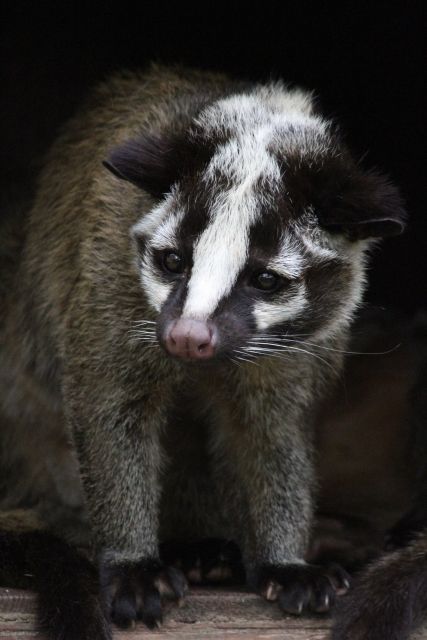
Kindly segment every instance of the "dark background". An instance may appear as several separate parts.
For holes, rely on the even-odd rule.
[[[258,79],[273,75],[315,90],[326,114],[340,120],[349,143],[367,167],[380,167],[400,186],[410,212],[410,225],[405,236],[388,240],[373,261],[369,299],[373,304],[391,306],[410,311],[426,306],[426,240],[427,226],[424,205],[426,199],[424,158],[426,106],[422,99],[425,77],[425,28],[423,2],[342,2],[340,6],[328,1],[310,2],[256,2],[254,10],[242,2],[225,5],[205,1],[192,8],[181,2],[96,3],[60,2],[54,3],[14,2],[6,5],[2,20],[1,51],[0,175],[2,195],[25,189],[35,174],[42,155],[54,137],[61,122],[73,112],[90,86],[114,69],[125,67],[142,67],[152,60],[186,64],[208,69],[224,70],[240,76]]]

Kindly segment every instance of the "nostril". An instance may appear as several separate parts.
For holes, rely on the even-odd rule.
[[[199,338],[199,344],[195,345],[198,352],[203,353],[211,345],[212,341],[212,333],[210,329],[208,329],[208,333],[204,336]]]
[[[206,322],[187,318],[179,318],[171,327],[167,335],[165,343],[166,349],[173,355],[177,357],[193,359],[201,358],[205,359],[211,357],[214,353],[214,333]]]

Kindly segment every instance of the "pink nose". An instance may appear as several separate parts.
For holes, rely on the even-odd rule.
[[[198,359],[198,360],[211,358],[215,352],[214,336],[212,331],[209,327],[206,322],[187,318],[180,318],[170,328],[166,336],[165,345],[170,354],[176,357],[188,359]]]

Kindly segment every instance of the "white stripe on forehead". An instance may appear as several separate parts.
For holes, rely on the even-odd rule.
[[[205,175],[206,184],[214,184],[218,170],[228,178],[228,187],[211,203],[210,222],[194,246],[192,275],[189,282],[187,299],[183,311],[183,316],[190,317],[207,318],[214,312],[221,299],[229,293],[246,261],[248,253],[250,229],[260,216],[260,195],[254,191],[261,176],[273,184],[280,179],[280,172],[276,160],[266,151],[266,141],[268,132],[265,126],[237,138],[222,146],[212,159]]]
[[[219,100],[202,111],[195,122],[207,133],[214,133],[222,130],[236,134],[252,130],[263,124],[268,124],[273,127],[282,125],[288,122],[303,124],[309,122],[320,121],[320,119],[312,116],[312,94],[296,89],[290,91],[279,82],[264,86],[259,86],[249,94],[238,94]]]
[[[189,317],[206,318],[210,316],[216,308],[220,300],[229,293],[237,278],[240,271],[245,263],[248,251],[250,225],[256,221],[258,212],[255,199],[250,191],[246,193],[233,189],[229,196],[224,198],[223,202],[215,207],[215,216],[214,220],[203,233],[194,248],[192,273],[188,286],[188,293],[182,316]]]

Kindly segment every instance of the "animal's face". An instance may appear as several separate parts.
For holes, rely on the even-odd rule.
[[[181,140],[170,140],[150,175],[144,160],[148,145],[151,164],[156,151],[152,138],[143,138],[114,152],[109,166],[118,174],[159,196],[159,203],[132,229],[140,251],[140,278],[147,300],[158,313],[157,330],[159,340],[172,355],[186,359],[206,359],[223,356],[247,357],[277,349],[284,336],[289,342],[298,336],[324,338],[347,322],[360,299],[363,286],[363,261],[369,238],[400,230],[402,224],[399,197],[383,180],[361,173],[337,139],[329,124],[311,114],[306,95],[293,94],[298,108],[283,111],[285,100],[273,100],[261,91],[251,96],[236,96],[216,102],[201,113]]]

